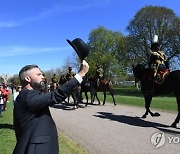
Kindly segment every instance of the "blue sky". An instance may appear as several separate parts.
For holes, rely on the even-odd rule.
[[[104,26],[107,30],[120,31],[125,34],[127,33],[125,29],[129,22],[141,8],[148,5],[159,6],[164,6],[171,9],[179,16],[180,14],[180,1],[176,0],[0,0],[0,70],[0,74],[10,74],[8,75],[18,74],[19,70],[25,65],[30,64],[36,64],[44,71],[54,68],[59,68],[66,63],[69,56],[71,57],[75,54],[73,50],[66,41],[66,39],[72,40],[78,37],[83,39],[86,43],[92,29],[96,29],[99,26]]]

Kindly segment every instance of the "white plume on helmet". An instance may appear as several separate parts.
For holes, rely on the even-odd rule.
[[[153,43],[158,43],[158,37],[159,36],[155,35],[154,34]]]

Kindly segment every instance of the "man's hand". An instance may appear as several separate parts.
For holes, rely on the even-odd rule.
[[[79,70],[78,74],[81,78],[85,76],[85,75],[88,71],[89,70],[89,66],[87,62],[84,60],[83,60],[81,64],[80,70]]]

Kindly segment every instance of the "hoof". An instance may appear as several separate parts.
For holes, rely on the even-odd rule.
[[[68,106],[70,104],[66,101],[65,100],[65,105]]]
[[[152,117],[157,117],[161,115],[157,112],[153,114],[152,113]]]
[[[148,116],[144,115],[140,118],[144,118],[143,119],[147,117]]]
[[[79,101],[79,104],[83,104],[84,102],[83,101]]]
[[[75,104],[74,109],[78,109],[78,106],[76,105]]]
[[[176,124],[174,123],[170,126],[173,128],[177,128]]]

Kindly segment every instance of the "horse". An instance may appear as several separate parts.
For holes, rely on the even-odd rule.
[[[136,81],[140,81],[141,85],[141,90],[144,96],[145,103],[145,107],[146,111],[142,118],[146,118],[149,112],[151,116],[157,116],[161,115],[157,113],[152,113],[150,110],[151,100],[152,102],[152,97],[156,95],[167,94],[173,92],[175,95],[177,102],[178,109],[178,113],[176,118],[174,122],[170,125],[172,126],[170,127],[177,128],[177,123],[179,123],[180,117],[180,70],[173,71],[168,74],[165,78],[164,82],[160,84],[156,83],[155,80],[154,76],[154,72],[152,68],[145,68],[147,67],[143,64],[138,64],[135,66],[133,66],[133,73],[135,77]]]
[[[53,91],[57,89],[59,85],[57,84],[59,83],[53,82],[50,84],[50,91]]]
[[[74,108],[78,108],[78,104],[81,103],[80,96],[80,91],[79,87],[78,87],[74,88],[74,90],[68,95],[67,100],[68,101],[65,101],[66,106],[68,106],[70,101],[70,95],[72,97],[74,104]],[[66,76],[62,75],[59,81],[59,85],[61,86],[67,82],[68,80],[64,77]]]
[[[97,84],[97,79],[92,77],[88,79],[93,82],[94,82],[95,88],[97,92],[103,92],[104,97],[103,101],[103,105],[105,105],[106,97],[107,90],[109,92],[113,100],[114,105],[116,105],[115,98],[114,99],[113,85],[111,81],[107,79],[103,79],[99,81],[99,84]]]
[[[89,81],[87,77],[84,77],[82,82],[81,85],[80,95],[82,99],[82,93],[84,92],[86,99],[86,107],[88,104],[88,91],[90,94],[91,100],[91,104],[93,104],[95,96],[98,102],[98,105],[100,105],[100,101],[97,95],[97,92],[95,88],[95,83],[91,81]]]
[[[80,99],[80,90],[79,86],[77,87],[75,87],[73,91],[71,93],[67,98],[66,106],[67,105],[68,107],[70,100],[70,95],[72,97],[74,104],[74,108],[78,108],[79,107],[79,103],[83,103],[82,102]]]

